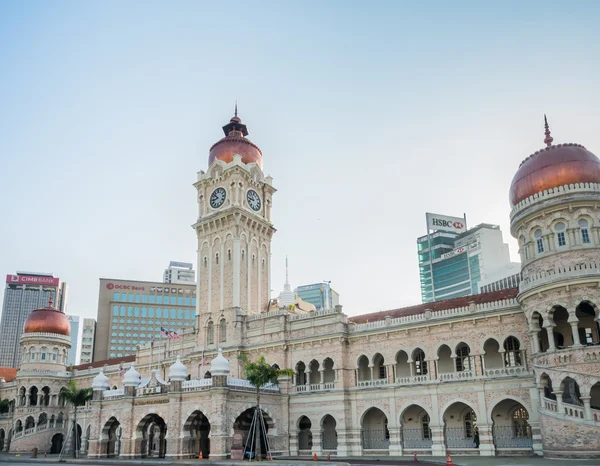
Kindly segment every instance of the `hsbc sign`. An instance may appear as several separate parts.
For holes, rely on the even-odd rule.
[[[480,242],[476,241],[465,246],[457,248],[450,252],[443,254],[442,253],[441,259],[445,259],[453,257],[461,254],[466,252],[470,252],[476,250],[480,247]]]
[[[461,233],[466,231],[466,223],[464,218],[456,217],[452,217],[429,213],[426,214],[427,222],[427,226],[429,230],[439,230],[453,232],[457,233]]]

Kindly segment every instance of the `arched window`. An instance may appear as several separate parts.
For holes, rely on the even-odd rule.
[[[245,256],[245,251],[243,248],[241,251],[241,257],[242,261],[244,260]]]
[[[219,263],[219,255],[218,251],[215,255],[216,264],[218,265]]]
[[[46,347],[42,347],[41,350],[41,355],[40,359],[43,361],[46,361],[47,359],[47,349]]]
[[[428,414],[424,414],[424,415],[421,420],[422,432],[422,439],[431,439],[431,431],[429,426],[430,422],[430,420]]]
[[[524,259],[527,260],[529,259],[528,255],[528,251],[527,242],[525,237],[522,237],[521,241],[521,245],[523,253]]]
[[[513,412],[512,419],[513,437],[529,437],[528,426],[528,414],[524,407],[519,407]]]
[[[420,350],[417,350],[414,357],[415,371],[415,375],[426,375],[428,372],[427,363],[425,360],[425,355],[423,351],[424,350],[418,349]]]
[[[206,256],[205,255],[204,260],[203,258],[205,268],[207,268],[208,264],[208,261]]]
[[[456,371],[462,371],[471,370],[471,360],[469,355],[470,353],[470,349],[468,345],[462,343],[457,347],[456,354]]]
[[[561,247],[566,246],[566,238],[565,234],[566,226],[564,222],[559,222],[555,224],[555,229],[557,236],[557,243],[558,247]]]
[[[464,424],[465,434],[467,438],[474,438],[476,434],[477,427],[476,426],[476,416],[474,412],[470,411],[465,415],[464,420]]]
[[[537,250],[538,254],[540,254],[544,252],[544,246],[543,242],[542,231],[541,229],[537,229],[534,233],[535,243],[536,241]]]
[[[222,342],[226,342],[227,338],[227,329],[225,317],[220,320],[219,326],[220,331],[220,335],[219,340],[222,344]]]
[[[580,219],[578,222],[581,234],[581,239],[582,243],[590,243],[589,228],[589,224],[587,220],[585,219]]]
[[[228,261],[231,261],[231,251],[229,248],[227,252],[228,256]]]
[[[507,367],[521,366],[522,364],[521,360],[520,345],[518,340],[515,337],[511,336],[506,339],[504,343],[505,355],[505,363]]]
[[[214,325],[212,321],[209,321],[207,325],[207,344],[214,344]]]

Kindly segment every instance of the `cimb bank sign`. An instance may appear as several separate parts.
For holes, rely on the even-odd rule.
[[[427,225],[428,231],[439,230],[452,232],[457,233],[464,233],[467,229],[466,222],[466,218],[446,216],[437,214],[430,213],[426,213]]]

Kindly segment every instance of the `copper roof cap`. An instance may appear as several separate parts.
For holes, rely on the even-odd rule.
[[[510,202],[512,206],[531,196],[549,189],[577,183],[600,183],[600,160],[583,146],[573,143],[552,145],[552,139],[546,117],[545,118],[545,142],[547,147],[531,155],[522,162],[512,181],[510,189]]]
[[[210,148],[209,161],[209,167],[216,158],[227,163],[233,161],[234,154],[238,154],[242,155],[242,162],[248,164],[253,162],[258,164],[262,170],[262,154],[261,149],[245,137],[249,134],[246,126],[237,115],[237,102],[234,115],[228,124],[223,127],[225,137],[218,141]]]
[[[70,324],[66,315],[61,311],[52,306],[52,297],[50,297],[48,306],[43,308],[37,309],[31,312],[24,325],[24,333],[49,333],[58,334],[66,336],[70,336]]]

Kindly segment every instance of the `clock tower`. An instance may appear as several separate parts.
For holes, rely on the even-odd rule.
[[[197,257],[198,271],[197,293],[198,299],[197,312],[200,328],[219,324],[222,319],[226,319],[227,309],[238,308],[250,315],[266,311],[270,296],[270,266],[271,240],[275,230],[271,222],[271,212],[272,196],[275,191],[270,176],[265,177],[262,168],[262,151],[247,138],[248,130],[237,115],[237,105],[235,115],[223,129],[225,136],[210,148],[208,171],[199,171],[196,186],[199,211],[197,222],[192,226],[196,230],[198,241]]]

